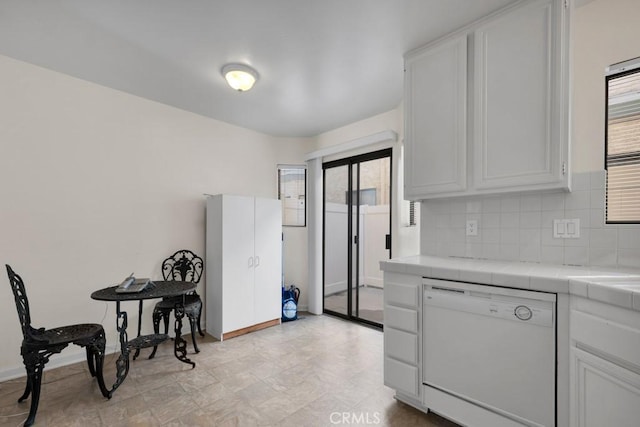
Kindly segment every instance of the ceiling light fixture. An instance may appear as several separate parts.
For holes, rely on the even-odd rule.
[[[228,84],[234,89],[241,92],[250,90],[252,88],[258,77],[258,73],[252,68],[246,65],[240,64],[227,64],[222,69],[222,74],[225,78]]]

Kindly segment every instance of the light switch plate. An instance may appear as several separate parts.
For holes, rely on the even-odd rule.
[[[553,238],[580,238],[580,219],[553,219]]]

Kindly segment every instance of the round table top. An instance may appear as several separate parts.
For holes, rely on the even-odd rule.
[[[91,298],[95,300],[110,301],[125,301],[151,299],[182,295],[196,289],[197,284],[192,282],[170,281],[154,281],[155,287],[146,289],[140,292],[124,293],[116,293],[117,285],[98,290],[91,294]]]

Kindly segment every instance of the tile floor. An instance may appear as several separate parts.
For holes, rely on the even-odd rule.
[[[35,426],[337,426],[341,425],[418,426],[455,427],[452,423],[433,414],[425,414],[395,400],[392,390],[383,385],[382,359],[383,339],[380,331],[331,317],[304,314],[301,319],[218,343],[208,336],[199,342],[201,353],[188,355],[198,364],[194,370],[174,359],[172,343],[164,343],[153,360],[147,360],[149,349],[143,350],[141,358],[133,362],[127,379],[110,400],[103,399],[84,362],[46,371]],[[29,409],[29,400],[20,404],[16,403],[24,388],[24,378],[0,383],[0,426],[22,426]],[[105,366],[105,381],[111,385],[115,377],[115,354],[107,355]]]

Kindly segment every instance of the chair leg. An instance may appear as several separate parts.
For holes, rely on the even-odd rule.
[[[19,403],[23,401],[28,398],[32,390],[31,383],[28,369],[27,372],[27,379],[24,392],[20,398],[18,400]]]
[[[201,337],[203,337],[206,335],[202,332],[201,325],[201,318],[202,308],[202,304],[200,304],[199,307],[197,317],[197,325],[198,331]]]
[[[112,397],[112,393],[106,388],[103,375],[104,361],[104,357],[106,345],[106,339],[103,331],[96,337],[94,342],[86,346],[88,363],[90,371],[93,369],[92,376],[96,377],[97,379],[100,390],[103,396],[109,399]]]
[[[165,334],[168,334],[168,332],[170,316],[171,311],[169,310],[167,311],[163,311],[162,314],[162,320],[163,318],[165,328],[164,331]]]
[[[195,353],[199,353],[199,350],[197,346],[195,331],[196,329],[196,316],[192,313],[191,312],[188,316],[190,324],[191,334],[193,344]]]
[[[37,352],[33,352],[25,357],[25,363],[27,370],[28,383],[27,388],[31,390],[31,402],[29,414],[24,424],[25,427],[33,425],[38,407],[41,388],[42,375],[44,366],[48,358],[41,358]],[[19,401],[19,402],[25,399],[25,395],[29,395],[25,389],[25,394]]]
[[[90,346],[86,346],[85,348],[86,352],[86,356],[87,360],[88,368],[92,377],[96,377],[96,370],[94,356],[93,352]]]

